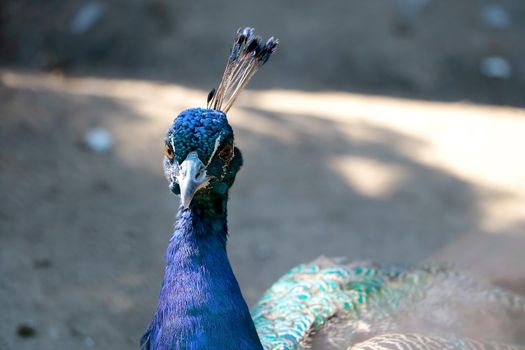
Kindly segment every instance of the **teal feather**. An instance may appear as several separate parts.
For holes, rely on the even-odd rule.
[[[398,326],[392,316],[397,312],[411,310],[410,307],[426,299],[434,286],[448,280],[463,286],[470,294],[479,291],[488,303],[494,302],[507,310],[523,312],[525,308],[525,299],[497,289],[487,289],[482,285],[478,285],[469,278],[453,270],[437,266],[410,268],[379,267],[368,263],[356,263],[349,265],[338,264],[323,258],[312,263],[297,266],[282,277],[266,292],[252,310],[252,316],[264,349],[277,349],[288,350],[299,349],[309,344],[311,336],[328,325],[332,328],[334,319],[344,320],[344,343],[354,345],[363,341],[359,325],[362,320],[371,320],[374,328],[366,335],[368,341],[376,335],[396,331]],[[453,338],[454,334],[448,334]]]

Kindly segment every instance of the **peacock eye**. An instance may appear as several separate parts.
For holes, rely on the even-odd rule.
[[[169,145],[166,144],[164,148],[164,154],[170,161],[173,160],[174,156],[174,153],[172,149]]]
[[[233,155],[233,146],[230,144],[228,144],[220,151],[219,156],[223,161],[227,161],[231,159]]]

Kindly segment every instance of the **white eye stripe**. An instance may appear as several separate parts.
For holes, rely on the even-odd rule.
[[[214,157],[219,147],[222,140],[222,135],[220,135],[216,138],[215,142],[214,149],[206,165],[206,167],[208,166]]]
[[[173,138],[171,138],[170,142],[172,147],[172,151],[175,153],[175,148],[173,140]]]

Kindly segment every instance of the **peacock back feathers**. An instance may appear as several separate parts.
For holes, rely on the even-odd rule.
[[[479,283],[467,276],[447,268],[436,266],[414,268],[406,267],[382,267],[365,262],[346,265],[325,258],[321,258],[309,264],[300,265],[291,270],[274,284],[263,296],[252,311],[252,316],[264,348],[288,350],[304,348],[335,349],[348,349],[358,345],[365,349],[364,344],[376,344],[369,349],[379,349],[386,344],[403,344],[409,350],[412,343],[415,349],[420,349],[416,345],[427,340],[429,344],[441,344],[441,348],[462,349],[468,348],[467,344],[496,344],[482,341],[486,339],[508,342],[517,338],[509,326],[517,313],[523,315],[525,308],[525,299]],[[466,340],[472,337],[482,342]]]

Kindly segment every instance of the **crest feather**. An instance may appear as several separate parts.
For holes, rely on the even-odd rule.
[[[219,110],[225,113],[231,108],[237,97],[260,67],[266,63],[270,57],[275,51],[279,41],[271,36],[264,45],[261,37],[256,36],[253,28],[247,27],[237,31],[222,79],[217,90],[213,89],[208,96],[208,101],[207,108]]]

